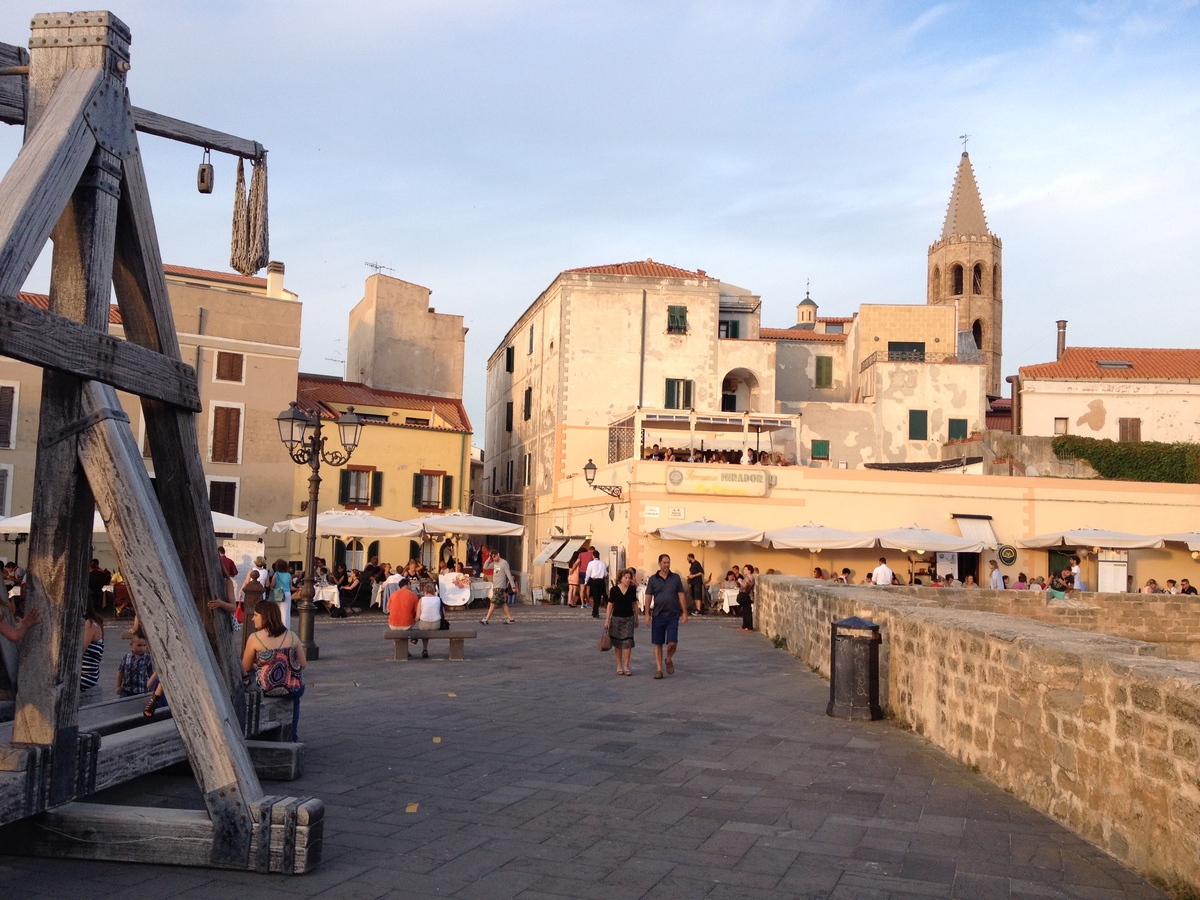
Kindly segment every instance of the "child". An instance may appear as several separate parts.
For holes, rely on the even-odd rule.
[[[117,685],[118,696],[125,697],[148,693],[149,689],[149,679],[154,673],[154,666],[149,654],[148,644],[144,637],[134,636],[130,643],[130,652],[126,653],[122,659],[117,672]]]

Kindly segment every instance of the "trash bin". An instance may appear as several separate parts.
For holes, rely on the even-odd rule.
[[[879,702],[879,647],[881,643],[879,625],[859,617],[851,617],[831,624],[831,657],[830,698],[827,708],[827,716],[854,720],[877,720],[884,717]]]

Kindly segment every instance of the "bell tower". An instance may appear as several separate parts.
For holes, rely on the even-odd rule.
[[[927,303],[931,305],[955,305],[958,310],[958,331],[971,333],[981,359],[987,368],[987,392],[992,395],[1000,395],[1002,346],[1002,241],[988,230],[985,214],[969,156],[964,149],[958,166],[941,235],[928,249]]]

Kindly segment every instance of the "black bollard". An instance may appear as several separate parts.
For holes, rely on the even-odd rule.
[[[831,657],[830,698],[827,708],[828,716],[855,720],[877,720],[884,717],[879,702],[879,647],[881,640],[879,625],[857,616],[831,623]]]

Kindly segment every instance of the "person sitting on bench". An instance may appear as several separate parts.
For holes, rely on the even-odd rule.
[[[442,629],[442,608],[435,582],[430,581],[423,584],[423,595],[420,600],[417,627],[418,631],[436,631]],[[422,639],[423,647],[422,658],[429,658],[428,647],[429,639]]]
[[[421,601],[415,592],[411,589],[408,577],[402,577],[398,583],[398,587],[389,600],[388,615],[389,627],[393,630],[407,630],[415,627],[417,611]]]

